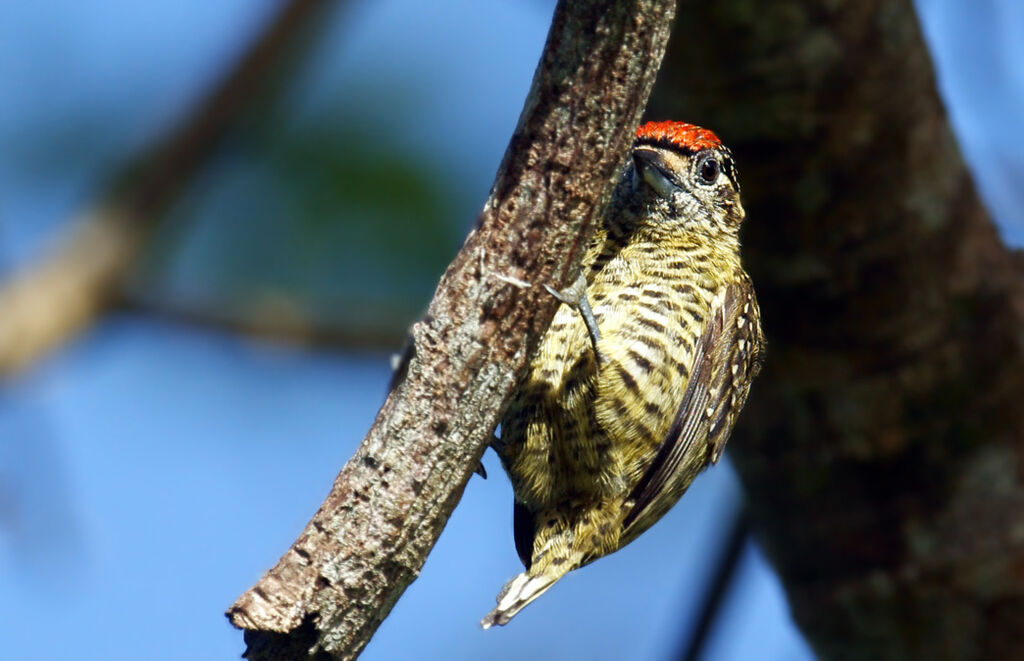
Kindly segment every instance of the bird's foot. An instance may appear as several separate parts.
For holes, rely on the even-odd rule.
[[[544,288],[558,300],[578,310],[583,319],[591,339],[598,364],[603,363],[604,359],[598,350],[597,346],[601,336],[596,319],[586,294],[587,283],[585,275],[581,272],[574,282],[566,288],[559,290],[545,283]],[[493,274],[493,278],[522,289],[529,288],[532,284],[518,278],[502,274]]]
[[[553,296],[560,301],[577,309],[583,319],[591,339],[596,358],[598,363],[603,363],[604,359],[598,349],[598,343],[601,337],[597,322],[586,294],[587,281],[582,271],[575,281],[569,286],[561,290],[557,290],[548,285],[544,285],[545,289]]]

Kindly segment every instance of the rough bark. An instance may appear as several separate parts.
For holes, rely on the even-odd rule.
[[[319,511],[277,565],[227,611],[231,622],[246,631],[249,659],[283,659],[327,653],[336,658],[356,658],[404,589],[414,579],[462,493],[497,424],[503,404],[534,345],[552,317],[558,302],[539,286],[541,282],[562,286],[574,277],[583,248],[614,185],[665,50],[675,0],[637,0],[607,4],[598,0],[560,1],[527,102],[478,223],[441,280],[425,317],[412,327],[410,346],[394,387],[357,453],[344,467]]]
[[[682,118],[714,128],[736,153],[748,216],[743,252],[761,301],[769,355],[729,448],[750,496],[752,516],[785,583],[794,617],[823,659],[1024,659],[1024,293],[1022,260],[1003,246],[974,190],[937,94],[931,64],[910,1],[826,2],[728,0],[714,3],[684,1],[651,109],[654,115]]]
[[[166,206],[187,183],[257,91],[265,90],[268,77],[315,11],[326,6],[321,0],[289,0],[210,95],[170,134],[117,182],[104,200],[68,223],[69,228],[51,252],[12,276],[0,289],[0,377],[14,374],[48,354],[82,330],[118,299],[124,279],[132,268],[141,245]]]

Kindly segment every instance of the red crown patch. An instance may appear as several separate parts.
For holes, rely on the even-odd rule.
[[[697,151],[709,148],[717,148],[722,146],[720,139],[712,132],[697,126],[683,122],[671,121],[662,121],[660,122],[649,122],[639,127],[636,136],[636,140],[660,143],[665,143],[687,151]]]

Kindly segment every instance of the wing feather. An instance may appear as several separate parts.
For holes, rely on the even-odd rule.
[[[762,341],[757,320],[757,304],[748,280],[726,286],[715,298],[710,314],[696,346],[687,384],[671,426],[654,459],[629,496],[634,505],[622,523],[625,531],[638,522],[641,529],[648,526],[681,496],[697,472],[692,466],[695,458],[706,457],[700,467],[709,460],[715,463],[719,460],[738,413],[745,401],[751,380],[756,373]]]

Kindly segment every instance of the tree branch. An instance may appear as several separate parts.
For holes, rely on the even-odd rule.
[[[675,0],[636,0],[611,4],[597,0],[565,0],[559,3],[530,94],[477,226],[443,276],[425,317],[412,327],[410,348],[392,391],[358,452],[344,467],[319,511],[277,565],[227,611],[231,622],[246,632],[249,659],[279,659],[325,651],[337,658],[355,658],[418,571],[458,501],[497,424],[504,403],[535,344],[553,316],[557,303],[539,284],[564,285],[573,279],[584,247],[616,181],[665,49]],[[527,289],[509,283],[508,277],[532,283]]]
[[[124,277],[133,266],[138,250],[160,213],[196,171],[257,90],[262,89],[270,73],[314,11],[325,6],[320,0],[289,0],[227,76],[181,125],[152,150],[134,172],[122,177],[104,201],[70,222],[70,227],[51,253],[13,276],[0,290],[0,376],[16,373],[67,341],[117,300]]]
[[[750,495],[752,515],[784,580],[797,621],[823,659],[973,659],[1024,658],[1024,420],[1024,271],[1019,258],[1002,245],[975,192],[936,92],[931,65],[910,0],[820,4],[785,0],[753,13],[745,0],[681,3],[675,39],[651,107],[715,127],[737,154],[749,219],[744,240],[769,342],[768,358],[729,448]]]
[[[314,312],[301,309],[291,298],[274,296],[239,302],[235,301],[232,305],[198,304],[174,300],[164,296],[157,299],[134,298],[124,306],[135,314],[173,324],[183,324],[193,328],[203,328],[266,341],[290,344],[303,348],[392,351],[403,343],[403,332],[395,330],[409,322],[407,318],[396,309],[390,319],[385,317],[378,323],[361,327],[321,318]]]

